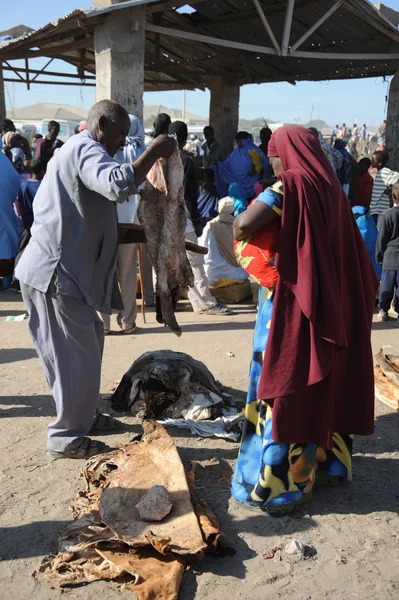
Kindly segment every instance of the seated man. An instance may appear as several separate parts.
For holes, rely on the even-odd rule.
[[[208,253],[205,257],[205,270],[209,283],[213,287],[226,287],[238,282],[245,281],[248,277],[246,271],[238,265],[234,252],[233,224],[234,220],[233,214],[235,207],[234,201],[231,198],[227,197],[220,200],[218,204],[219,215],[209,222],[206,225],[198,243],[208,248]]]

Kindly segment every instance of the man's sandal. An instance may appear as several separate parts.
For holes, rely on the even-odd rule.
[[[116,433],[123,429],[123,423],[117,419],[114,418],[109,415],[100,413],[96,417],[90,430],[87,435],[100,435],[108,433]]]
[[[53,451],[55,450],[48,449],[48,453],[50,457],[57,459],[87,459],[98,454],[109,452],[114,449],[107,445],[103,442],[85,437],[81,444],[76,448],[67,449],[61,452]]]

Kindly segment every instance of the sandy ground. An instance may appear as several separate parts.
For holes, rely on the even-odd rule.
[[[399,490],[398,415],[379,403],[376,407],[376,434],[371,438],[355,440],[354,483],[316,490],[311,501],[293,517],[270,518],[235,507],[230,501],[229,484],[238,445],[225,441],[200,439],[171,431],[183,459],[198,462],[198,485],[238,552],[234,557],[197,562],[193,570],[185,574],[179,600],[263,599],[268,598],[299,600],[329,598],[390,599],[399,598]],[[127,600],[135,597],[129,592],[120,590],[111,584],[97,583],[65,591],[56,590],[32,575],[44,555],[56,551],[57,534],[70,521],[69,502],[75,493],[81,461],[54,461],[46,455],[46,426],[55,412],[39,362],[28,335],[26,322],[5,322],[5,316],[22,314],[22,299],[0,293],[0,412],[2,431],[0,441],[1,463],[0,507],[0,597],[4,600],[57,600],[61,598]],[[153,314],[148,315],[148,324],[135,336],[110,336],[106,340],[101,393],[108,393],[134,360],[144,351],[165,348],[185,351],[206,364],[218,379],[242,395],[246,388],[255,310],[252,305],[240,305],[232,317],[196,316],[187,308],[177,316],[184,328],[184,336],[179,339],[157,325]],[[296,560],[281,551],[273,560],[265,560],[261,555],[276,544],[284,545],[295,537],[315,547],[317,555],[308,560]],[[374,323],[373,349],[386,345],[399,352],[399,333],[389,324]],[[127,442],[140,428],[135,419],[125,418],[130,431],[107,439],[111,442]]]

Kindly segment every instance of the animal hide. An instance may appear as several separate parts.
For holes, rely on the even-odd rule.
[[[132,591],[138,600],[177,600],[180,585],[186,566],[206,553],[225,556],[231,555],[235,551],[220,530],[218,522],[208,506],[197,493],[193,472],[186,474],[173,440],[163,427],[147,421],[144,425],[144,436],[140,443],[129,443],[110,453],[95,456],[88,460],[81,474],[86,484],[86,490],[80,492],[72,508],[76,520],[62,531],[58,541],[60,554],[45,559],[38,571],[51,585],[62,587],[79,585],[98,580],[112,581]],[[137,503],[154,483],[165,485],[173,501],[172,511],[162,522],[146,523],[141,520],[135,507]]]
[[[210,394],[215,394],[221,398],[221,403],[209,407],[208,414],[204,414],[202,418],[211,419],[217,418],[225,406],[236,407],[235,403],[230,395],[223,392],[223,387],[221,383],[216,381],[212,374],[203,363],[194,359],[189,354],[168,350],[162,350],[151,352],[146,352],[136,360],[124,376],[111,398],[112,407],[116,410],[130,411],[136,416],[147,418],[178,418],[193,403],[193,394],[202,394],[209,399]]]
[[[183,186],[183,166],[177,144],[175,150],[170,158],[158,160],[148,174],[144,189],[142,193],[141,216],[147,240],[148,249],[157,278],[156,293],[159,300],[157,315],[157,320],[167,325],[180,338],[181,330],[174,315],[174,298],[177,287],[192,287],[194,283],[193,274],[185,250],[185,231],[187,218],[185,206]]]

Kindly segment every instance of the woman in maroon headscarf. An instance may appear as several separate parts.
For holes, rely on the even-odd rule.
[[[352,434],[368,435],[374,431],[374,383],[370,333],[377,283],[367,251],[351,213],[347,198],[320,145],[311,132],[301,126],[287,126],[276,130],[269,143],[268,156],[279,182],[259,195],[255,204],[237,218],[234,224],[235,238],[241,241],[236,250],[243,266],[260,280],[259,301],[242,444],[233,479],[232,494],[239,501],[272,512],[291,510],[311,492],[315,480],[351,479]]]

